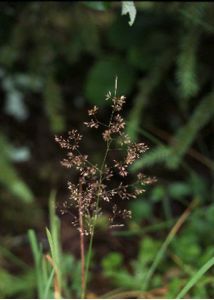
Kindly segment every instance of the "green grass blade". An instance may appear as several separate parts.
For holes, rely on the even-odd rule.
[[[165,253],[168,246],[172,240],[174,236],[170,235],[168,235],[168,236],[162,245],[155,258],[149,270],[146,275],[145,279],[143,283],[142,290],[146,290],[148,286],[149,281],[154,273],[157,267]]]
[[[50,224],[50,230],[52,237],[54,241],[55,246],[58,246],[56,247],[55,248],[56,252],[58,251],[59,245],[59,239],[58,241],[59,235],[59,222],[58,218],[55,213],[55,207],[56,191],[52,191],[50,195],[49,202],[49,206]]]
[[[50,299],[51,297],[50,298],[49,293],[53,279],[54,275],[54,270],[53,268],[47,282],[44,293],[44,299]]]
[[[0,254],[4,256],[14,264],[17,266],[18,266],[23,269],[29,270],[30,269],[29,265],[15,255],[9,250],[6,248],[0,245]]]
[[[142,285],[142,289],[143,291],[147,289],[148,285],[149,282],[157,267],[164,255],[169,245],[175,236],[177,232],[183,224],[190,213],[192,208],[194,207],[197,202],[197,200],[196,198],[184,212],[173,227],[169,233],[166,239],[162,245],[155,258],[149,270],[146,275]]]
[[[56,192],[52,191],[50,195],[49,202],[49,206],[50,226],[50,230],[46,227],[46,232],[50,248],[51,256],[51,258],[53,262],[54,267],[54,271],[56,272],[58,286],[59,292],[61,291],[63,282],[62,277],[61,267],[62,265],[62,255],[60,241],[60,222],[56,214],[55,213],[55,204]]]
[[[46,228],[46,232],[50,248],[51,252],[51,255],[55,263],[56,260],[55,257],[56,259],[55,254],[55,247],[53,239],[51,233],[48,228]]]
[[[51,271],[52,270],[48,264],[46,259],[44,258],[46,257],[43,257],[42,262],[42,267],[41,265],[43,277],[44,283],[43,288],[44,286],[43,291],[43,296],[45,293],[46,286],[49,278],[49,275]],[[44,296],[43,298],[45,298]]]
[[[145,234],[168,228],[168,227],[173,225],[176,220],[176,218],[175,218],[170,219],[170,220],[159,223],[153,225],[149,225],[142,229],[133,229],[135,230],[130,229],[126,231],[127,230],[121,231],[116,231],[112,232],[112,235],[115,236],[126,236],[124,237],[134,236],[136,235],[141,236]]]
[[[28,231],[28,235],[30,243],[32,250],[35,263],[36,271],[37,287],[38,291],[38,295],[40,299],[42,298],[43,290],[43,278],[41,270],[41,263],[42,255],[40,247],[39,247],[35,232],[31,229]]]
[[[212,257],[208,262],[201,267],[198,271],[187,283],[179,293],[176,297],[175,299],[179,299],[183,298],[186,294],[197,282],[214,264],[214,257]]]
[[[56,192],[57,191],[53,190],[50,195],[49,204],[50,224],[50,231],[52,239],[53,246],[52,255],[53,259],[58,272],[58,277],[60,286],[61,286],[62,280],[61,267],[60,269],[62,258],[61,248],[60,241],[60,222],[55,212]]]
[[[38,294],[39,298],[47,298],[49,293],[54,274],[56,271],[59,291],[61,291],[61,284],[62,280],[61,275],[61,249],[59,235],[60,237],[60,223],[58,218],[55,213],[55,200],[56,192],[52,191],[50,196],[49,203],[50,228],[50,230],[46,227],[46,233],[50,248],[52,262],[53,262],[52,268],[50,269],[45,260],[42,260],[43,257],[41,249],[37,241],[36,235],[33,230],[29,230],[28,234],[33,254],[36,268],[36,273]]]

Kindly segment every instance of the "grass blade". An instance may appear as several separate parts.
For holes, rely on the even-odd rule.
[[[38,291],[38,295],[40,299],[42,298],[43,290],[43,279],[41,270],[40,266],[41,266],[42,253],[40,247],[39,247],[35,232],[33,232],[35,231],[31,229],[28,231],[28,235],[30,243],[32,250],[35,263],[36,271],[37,287]]]
[[[173,227],[168,235],[166,239],[162,245],[155,258],[149,270],[146,275],[145,279],[142,286],[142,290],[146,290],[148,286],[149,281],[154,273],[158,265],[165,253],[168,246],[173,239],[176,234],[185,221],[189,215],[192,209],[195,205],[197,201],[198,200],[194,200],[190,205],[184,212]]]
[[[212,257],[208,262],[201,267],[198,271],[187,283],[179,293],[175,299],[179,299],[183,298],[186,294],[197,282],[214,264],[214,257]]]
[[[56,192],[57,191],[53,190],[50,195],[49,204],[50,224],[50,231],[52,239],[53,247],[52,252],[52,256],[54,260],[55,265],[58,271],[58,275],[59,285],[61,288],[62,280],[61,267],[60,269],[62,257],[60,241],[59,236],[60,238],[60,223],[58,218],[55,212]]]
[[[49,294],[48,296],[51,286],[54,276],[54,269],[52,269],[51,273],[47,282],[47,284],[45,288],[44,295],[44,299],[50,299]]]
[[[47,227],[46,229],[46,233],[48,240],[50,248],[51,256],[47,255],[45,256],[48,260],[54,271],[55,276],[54,283],[54,290],[55,298],[61,298],[61,286],[62,280],[61,275],[62,277],[61,270],[61,250],[59,237],[60,235],[60,223],[58,218],[55,213],[55,200],[56,192],[52,191],[50,195],[49,204],[50,226],[50,231]]]

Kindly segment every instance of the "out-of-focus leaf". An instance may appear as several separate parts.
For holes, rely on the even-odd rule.
[[[165,33],[162,32],[158,32],[151,34],[148,32],[144,34],[147,41],[147,43],[145,44],[135,45],[130,45],[127,50],[127,57],[129,62],[137,69],[139,69],[143,71],[150,71],[157,63],[158,65],[159,56],[160,54],[165,52],[165,50],[168,46],[169,42],[170,42],[169,37],[170,36]]]
[[[192,190],[189,184],[182,182],[175,182],[171,184],[170,185],[168,189],[170,197],[171,195],[174,198],[182,198],[191,194]]]
[[[126,18],[118,18],[120,19],[116,19],[112,26],[109,29],[107,33],[107,37],[108,43],[113,49],[121,50],[125,50],[129,51],[129,47],[139,47],[142,43],[141,39],[139,39],[140,34],[144,34],[144,28],[141,26],[137,26],[137,21],[135,26],[135,30],[128,25],[125,19]]]
[[[191,233],[186,232],[186,234],[181,236],[177,239],[180,239],[177,241],[175,240],[172,244],[175,254],[182,258],[186,263],[192,263],[196,260],[198,260],[201,254],[201,250],[198,243],[197,242],[197,237]]]
[[[36,91],[40,90],[42,86],[42,81],[37,78],[24,74],[18,74],[11,76],[5,76],[4,70],[3,69],[1,74],[2,80],[2,85],[5,91],[6,95],[6,100],[4,110],[7,114],[14,116],[17,120],[21,121],[25,121],[28,117],[29,113],[24,101],[24,94],[23,90],[27,90]]]
[[[5,44],[6,45],[2,45],[0,51],[0,61],[1,65],[3,65],[7,67],[9,67],[13,64],[17,57],[18,52],[16,48],[15,50],[15,47],[11,47],[11,45]]]
[[[195,286],[201,278],[207,271],[213,267],[214,263],[214,257],[212,257],[198,270],[195,273],[189,280],[186,284],[181,290],[176,297],[176,299],[180,299],[184,298],[186,294],[187,294],[189,290]]]
[[[173,298],[176,293],[178,293],[178,289],[180,285],[181,281],[180,278],[176,277],[175,278],[171,278],[171,279],[168,285],[168,289],[167,293],[165,297],[167,297],[167,299],[169,298]]]
[[[151,263],[154,259],[154,258],[160,247],[160,242],[153,239],[148,236],[146,236],[141,242],[138,257],[138,263],[141,264],[141,268],[142,267],[146,264],[147,264]]]
[[[87,54],[91,55],[91,56],[95,57],[99,56],[101,48],[99,36],[99,27],[98,27],[94,17],[91,13],[85,13],[83,9],[83,11],[78,10],[75,15],[75,19],[71,21],[71,24],[68,30],[69,32],[69,38],[67,43],[63,50],[66,56],[67,61],[71,64],[75,64],[77,61],[81,61],[82,57]],[[74,25],[78,22],[78,26]],[[94,11],[93,14],[97,14]]]
[[[39,298],[42,298],[44,286],[47,279],[46,276],[44,276],[44,272],[42,272],[41,263],[42,265],[42,248],[40,243],[38,242],[35,231],[31,229],[29,229],[28,232],[28,236],[30,244],[32,251],[35,264],[35,272],[37,287],[38,294]],[[46,265],[46,260],[45,263]]]
[[[135,171],[143,167],[152,165],[163,161],[168,168],[173,169],[177,168],[182,160],[183,157],[190,146],[193,142],[198,132],[206,123],[210,121],[214,113],[214,103],[213,99],[214,95],[212,91],[204,100],[199,103],[188,123],[179,130],[176,134],[172,141],[171,146],[159,146],[155,148],[147,153],[145,153],[143,158],[139,160],[132,166],[132,170]],[[132,130],[133,124],[130,123],[130,130]]]
[[[137,11],[135,5],[133,1],[122,1],[122,10],[121,14],[124,15],[128,13],[129,14],[130,22],[129,20],[129,25],[132,26],[135,20]]]
[[[109,3],[105,1],[82,1],[83,4],[90,8],[100,11],[104,11],[109,7]]]
[[[172,156],[170,160],[168,160],[168,165],[172,168],[176,168],[180,163],[183,157],[193,142],[199,130],[201,129],[210,121],[214,114],[214,93],[213,91],[201,101],[196,108],[193,114],[187,123],[187,124],[180,128],[176,134],[172,141]]]
[[[11,146],[11,148],[8,153],[12,161],[18,162],[22,162],[26,161],[30,159],[30,152],[29,148],[25,147],[21,147],[17,148]]]
[[[64,285],[64,291],[66,288],[67,292],[67,298],[71,297],[71,293],[75,292],[75,294],[79,295],[80,298],[81,292],[80,288],[81,286],[81,265],[80,261],[78,261],[70,254],[66,254],[64,253],[62,257],[61,266],[64,276],[71,278],[72,282],[72,284],[67,286],[64,279],[63,283]],[[72,275],[75,273],[75,276]]]
[[[3,298],[13,298],[14,296],[21,295],[25,295],[26,298],[32,298],[33,296],[33,291],[35,287],[35,274],[32,270],[28,271],[23,274],[18,276],[14,276],[4,269],[0,268],[0,297]]]
[[[204,201],[204,202],[209,199],[206,198],[211,196],[206,193],[206,192],[208,189],[208,183],[205,178],[202,177],[197,174],[191,174],[190,178],[189,179],[189,184],[191,187],[193,191],[193,195],[198,197]]]
[[[102,261],[102,265],[105,276],[112,279],[112,281],[121,287],[131,288],[135,288],[135,278],[129,274],[129,272],[122,266],[123,258],[121,254],[116,252],[110,252]]]
[[[180,52],[177,61],[177,77],[179,84],[181,97],[188,98],[196,95],[200,88],[200,83],[197,77],[197,51],[199,43],[199,40],[201,32],[198,28],[192,28],[186,33],[182,35],[181,46]]]
[[[103,259],[102,264],[103,267],[105,271],[114,270],[116,268],[117,268],[121,267],[123,259],[121,254],[116,252],[112,252],[110,253]]]
[[[109,103],[105,100],[105,96],[108,91],[114,91],[114,82],[115,76],[118,76],[118,95],[124,94],[127,96],[129,92],[130,92],[135,80],[135,74],[136,76],[134,69],[130,65],[126,65],[122,59],[118,57],[108,57],[110,58],[105,58],[98,61],[95,64],[89,72],[86,84],[85,93],[86,97],[92,104],[106,105]]]
[[[28,112],[23,99],[23,94],[19,91],[15,89],[9,91],[7,91],[7,95],[5,107],[4,109],[7,114],[14,116],[17,120],[22,121],[26,120],[28,116]]]
[[[8,142],[7,143],[6,137],[1,134],[0,135],[0,149],[1,153],[0,158],[0,170],[1,168],[0,177],[0,183],[4,185],[10,192],[25,202],[31,202],[33,199],[33,195],[31,191],[27,185],[20,179],[15,169],[10,160],[9,155],[9,149],[12,149],[11,148]]]
[[[212,3],[204,2],[198,2],[197,4],[195,3],[187,3],[187,5],[180,8],[179,10],[181,14],[183,23],[187,26],[186,27],[194,25],[196,27],[201,28],[205,31],[212,33],[214,32],[214,27],[212,23],[214,23],[209,20],[206,19],[207,15],[206,12],[210,11],[212,15],[212,6],[211,8]]]
[[[42,87],[43,87],[43,83],[41,79],[37,77],[32,76],[25,74],[19,73],[21,74],[16,74],[14,77],[15,85],[23,89],[23,88],[27,90],[36,91],[41,91]]]
[[[149,219],[151,215],[151,208],[152,210],[151,204],[150,204],[146,202],[142,199],[140,199],[133,201],[130,205],[130,206],[132,213],[133,218],[136,222],[140,222],[143,219]]]
[[[173,57],[173,53],[170,51],[164,51],[148,74],[146,78],[143,78],[141,82],[140,81],[140,86],[139,91],[136,98],[135,99],[134,106],[131,111],[129,115],[128,125],[127,128],[127,132],[132,139],[132,140],[136,140],[137,138],[137,130],[140,126],[140,122],[142,118],[143,109],[145,109],[145,106],[148,104],[150,97],[151,94],[154,90],[160,83],[164,75],[165,75],[169,68],[171,64]]]
[[[54,133],[62,132],[65,128],[66,127],[65,120],[63,114],[63,102],[61,93],[60,88],[54,78],[50,75],[47,80],[44,91],[44,97],[47,114],[49,118],[51,128]]]
[[[165,186],[159,185],[158,185],[154,187],[151,192],[151,197],[152,201],[157,202],[161,201],[166,195],[166,190]]]
[[[155,4],[155,2],[149,1],[140,1],[137,3],[137,7],[138,11],[141,10],[145,10],[143,11],[147,10],[150,10],[154,8]]]

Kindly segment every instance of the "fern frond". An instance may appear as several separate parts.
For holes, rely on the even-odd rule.
[[[127,132],[132,139],[132,140],[136,140],[137,138],[137,130],[140,126],[141,116],[142,118],[142,113],[144,108],[147,104],[149,100],[151,94],[154,90],[160,83],[163,78],[171,65],[173,57],[172,48],[168,51],[164,52],[164,54],[162,54],[157,62],[149,73],[147,77],[140,82],[140,90],[135,100],[134,106],[129,115],[128,121]]]
[[[170,159],[169,164],[172,167],[177,167],[180,163],[183,157],[195,139],[198,133],[212,118],[214,114],[214,93],[213,91],[207,96],[201,100],[194,112],[188,123],[180,129],[173,139],[172,142],[172,155],[173,159]]]
[[[212,10],[212,3],[205,2],[191,3],[187,3],[189,2],[183,4],[185,5],[180,9],[180,11],[184,24],[188,27],[193,25],[203,29],[204,30],[213,33],[214,31],[214,27],[207,21],[206,14],[211,8]]]
[[[198,93],[200,86],[197,76],[197,53],[200,37],[200,30],[194,29],[196,28],[192,28],[187,32],[182,34],[180,44],[180,51],[178,55],[177,62],[177,73],[176,75],[179,85],[180,98],[189,98],[194,96]]]
[[[159,163],[166,163],[170,158],[171,151],[170,147],[163,145],[159,146],[157,146],[157,147],[144,154],[143,158],[138,160],[132,167],[131,170],[134,172],[140,170],[141,168],[148,167],[152,166]]]

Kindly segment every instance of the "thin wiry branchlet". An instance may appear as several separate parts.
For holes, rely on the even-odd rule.
[[[112,113],[108,124],[104,124],[97,119],[98,107],[96,106],[88,110],[90,120],[84,123],[87,127],[96,129],[99,127],[103,128],[101,135],[106,145],[106,150],[103,161],[101,162],[100,167],[90,162],[87,155],[80,152],[80,143],[82,139],[82,135],[76,130],[72,130],[68,132],[68,137],[64,138],[61,136],[55,136],[55,141],[59,143],[60,147],[67,150],[67,155],[60,163],[67,168],[74,168],[77,173],[78,183],[68,182],[68,187],[70,194],[69,200],[64,203],[64,211],[73,207],[81,217],[73,216],[72,224],[79,230],[81,235],[88,235],[93,234],[95,224],[98,217],[102,215],[102,210],[103,204],[108,204],[112,212],[109,218],[109,226],[112,228],[124,225],[120,223],[115,223],[116,219],[122,220],[131,218],[131,211],[126,209],[119,209],[116,203],[120,200],[124,200],[135,199],[145,192],[145,185],[153,183],[156,179],[147,177],[143,173],[139,173],[136,180],[131,184],[126,184],[122,182],[116,185],[118,178],[118,174],[121,179],[131,177],[129,173],[129,167],[148,150],[148,146],[143,143],[132,143],[130,138],[125,132],[125,122],[120,113],[122,111],[126,98],[125,96],[117,97],[116,95],[112,97],[111,92],[107,92],[106,100],[111,101]],[[111,161],[109,153],[115,150],[114,145],[120,145],[119,151],[120,156],[111,156]],[[83,218],[83,226],[80,226],[79,219]]]

